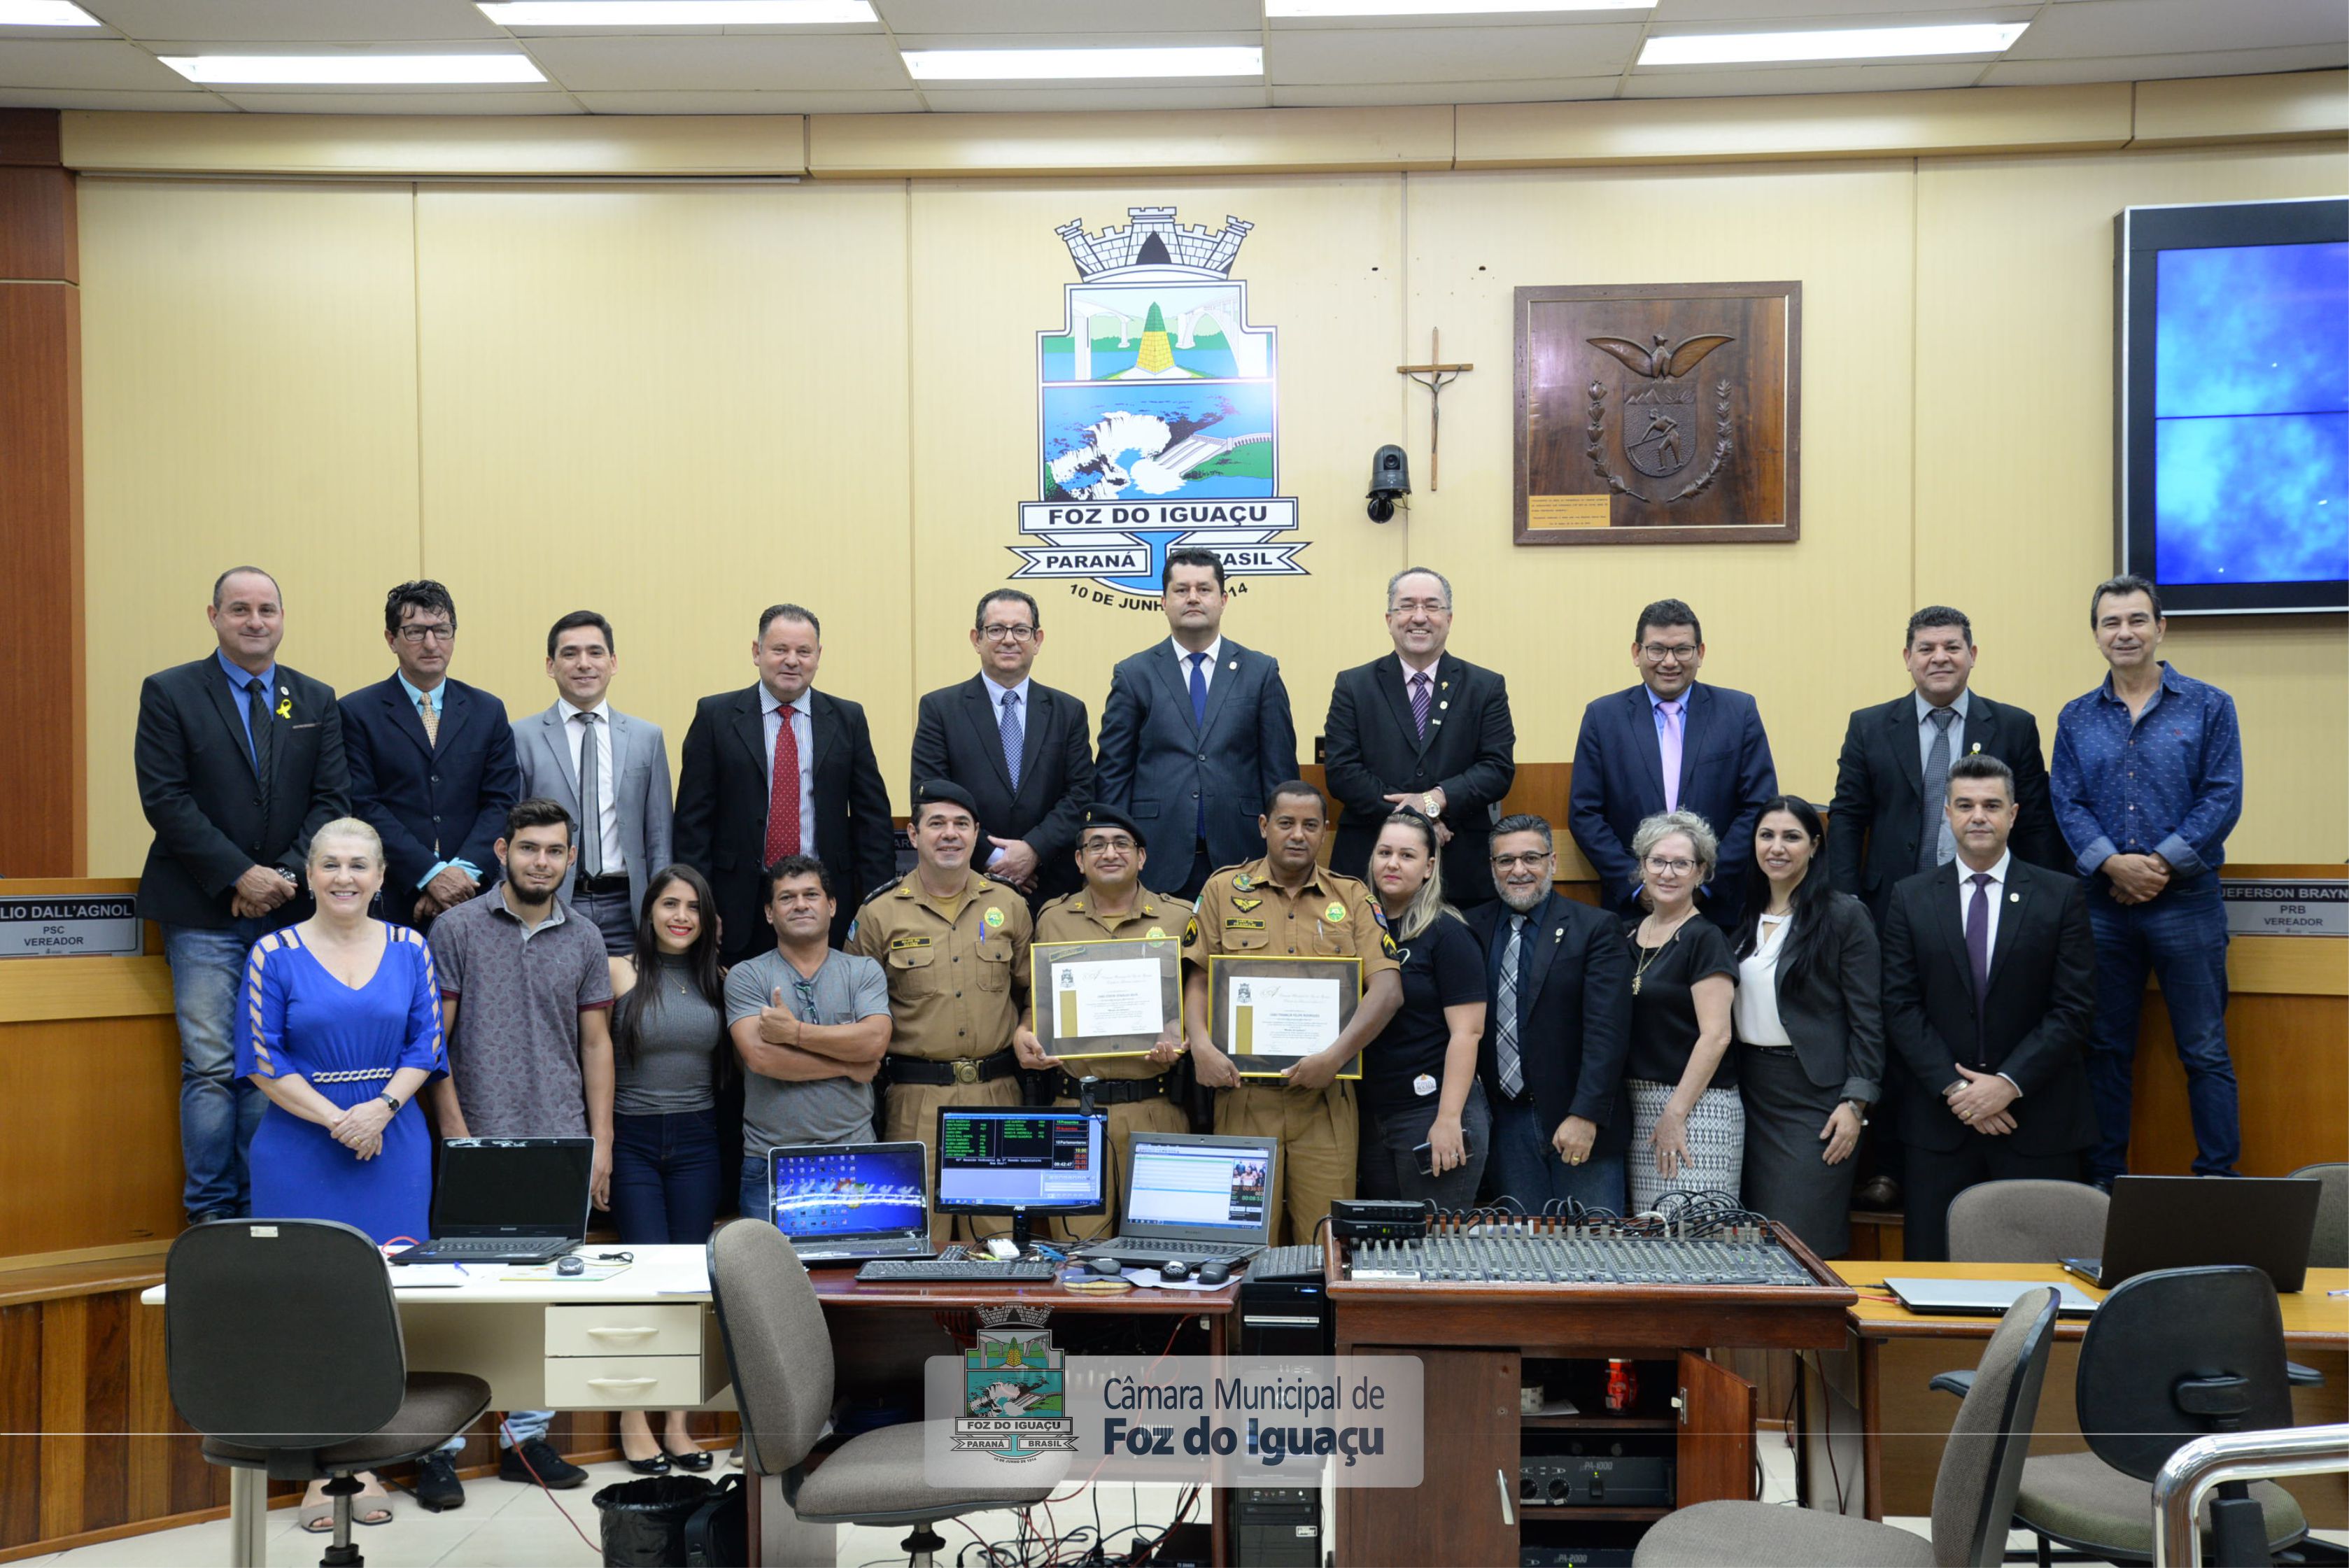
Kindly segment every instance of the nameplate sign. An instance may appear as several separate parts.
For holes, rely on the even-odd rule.
[[[109,896],[0,897],[0,958],[107,955],[139,955],[142,951],[142,923],[137,913],[133,895]]]
[[[2280,881],[2221,881],[2229,934],[2272,936],[2349,936],[2349,882],[2295,882]]]

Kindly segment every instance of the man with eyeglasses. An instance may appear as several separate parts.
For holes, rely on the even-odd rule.
[[[1093,793],[1093,762],[1086,708],[1078,697],[1032,681],[1031,670],[1044,636],[1036,599],[1016,589],[1000,588],[981,597],[970,637],[981,671],[965,682],[928,693],[920,699],[912,751],[912,780],[948,779],[972,796],[988,836],[984,851],[974,859],[980,869],[1022,891],[1032,908],[1079,885],[1073,851],[1079,824]]]
[[[1769,745],[1754,697],[1743,692],[1697,682],[1705,652],[1699,618],[1684,602],[1665,598],[1640,611],[1631,652],[1641,683],[1590,703],[1584,712],[1575,756],[1569,805],[1570,835],[1599,874],[1602,903],[1635,916],[1642,875],[1629,847],[1641,821],[1652,815],[1686,810],[1702,818],[1719,840],[1720,860],[1699,908],[1725,930],[1738,922],[1758,815],[1778,789]]]
[[[878,962],[829,945],[835,908],[833,879],[821,860],[797,853],[778,861],[763,872],[763,916],[775,945],[734,965],[726,975],[725,999],[729,1034],[744,1071],[743,1136],[740,1212],[744,1217],[770,1217],[768,1152],[776,1146],[867,1142],[874,1137],[874,1099],[872,1084],[892,1037],[887,983]]]
[[[1454,598],[1448,579],[1428,568],[1401,572],[1388,583],[1386,623],[1395,652],[1338,676],[1325,722],[1327,782],[1342,807],[1330,861],[1333,869],[1361,880],[1369,877],[1371,849],[1388,815],[1405,805],[1437,824],[1445,899],[1464,909],[1491,900],[1494,887],[1485,861],[1491,823],[1513,780],[1515,732],[1505,680],[1498,672],[1468,663],[1447,651]]]
[[[1037,915],[1035,942],[1054,943],[1169,938],[1179,941],[1192,913],[1186,905],[1143,887],[1141,879],[1146,854],[1141,831],[1132,820],[1105,805],[1086,808],[1072,859],[1083,876],[1081,890],[1049,902]],[[1174,1096],[1170,1070],[1185,1052],[1179,1026],[1172,1023],[1148,1055],[1048,1057],[1056,1104],[1070,1108],[1081,1104],[1080,1078],[1094,1077],[1093,1103],[1106,1112],[1113,1152],[1104,1186],[1107,1212],[1113,1220],[1119,1212],[1119,1187],[1133,1132],[1188,1132],[1190,1120]],[[1033,1005],[1024,1014],[1015,1041],[1024,1055],[1043,1053],[1033,1029]]]
[[[437,915],[478,894],[497,862],[492,847],[503,833],[508,810],[519,802],[521,775],[509,717],[499,697],[448,676],[458,624],[452,597],[438,581],[420,580],[398,584],[386,596],[385,639],[398,664],[392,677],[344,696],[340,705],[350,773],[353,813],[375,828],[383,841],[387,873],[383,895],[388,917],[423,928]]]

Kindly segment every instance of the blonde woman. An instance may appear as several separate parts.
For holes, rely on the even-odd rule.
[[[1482,946],[1456,912],[1444,904],[1436,832],[1427,818],[1402,810],[1386,819],[1371,851],[1370,880],[1402,966],[1402,1006],[1362,1053],[1359,1189],[1363,1196],[1427,1201],[1443,1209],[1466,1209],[1475,1200],[1490,1146],[1491,1117],[1475,1069],[1488,998]]]
[[[1632,854],[1643,880],[1640,896],[1648,912],[1624,927],[1633,968],[1630,1044],[1625,1074],[1634,1112],[1629,1165],[1630,1206],[1634,1212],[1651,1210],[1667,1191],[1738,1193],[1743,1165],[1744,1117],[1730,1047],[1737,963],[1722,928],[1697,914],[1693,896],[1718,867],[1718,842],[1706,821],[1691,812],[1678,811],[1646,818],[1633,837]]]

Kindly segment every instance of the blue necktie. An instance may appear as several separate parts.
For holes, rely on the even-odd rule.
[[[1011,789],[1016,793],[1019,788],[1024,739],[1024,731],[1019,710],[1019,696],[1016,691],[1003,693],[1001,700],[1000,737]]]
[[[1203,744],[1207,692],[1204,668],[1207,655],[1202,651],[1187,655],[1191,666],[1188,687],[1195,724],[1200,731]],[[1195,830],[1197,839],[1204,842],[1206,836],[1206,818],[1204,792],[1203,789],[1200,794]]]

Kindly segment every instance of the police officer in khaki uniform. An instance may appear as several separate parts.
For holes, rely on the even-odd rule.
[[[1143,832],[1128,816],[1103,805],[1085,809],[1073,857],[1086,882],[1082,890],[1048,902],[1037,913],[1035,941],[1039,944],[1180,936],[1191,912],[1184,902],[1153,892],[1140,882],[1146,854]],[[1056,1106],[1081,1105],[1080,1078],[1093,1076],[1092,1104],[1106,1112],[1112,1160],[1105,1177],[1105,1219],[1084,1228],[1097,1234],[1111,1234],[1120,1212],[1122,1183],[1132,1135],[1135,1132],[1188,1132],[1188,1117],[1171,1096],[1170,1068],[1184,1055],[1185,1044],[1174,1022],[1148,1055],[1048,1057],[1035,1040],[1031,1006],[1018,1037],[1022,1060],[1040,1059],[1058,1065]]]
[[[1287,1242],[1307,1243],[1333,1200],[1354,1194],[1359,1131],[1354,1088],[1336,1076],[1381,1030],[1402,1003],[1400,967],[1368,886],[1316,864],[1328,815],[1326,797],[1310,782],[1293,780],[1276,786],[1259,820],[1266,857],[1209,876],[1185,935],[1186,1031],[1197,1081],[1218,1090],[1215,1123],[1218,1133],[1278,1137],[1282,1150],[1276,1205],[1285,1207]],[[1330,1045],[1273,1078],[1240,1078],[1238,1068],[1212,1041],[1206,962],[1211,955],[1359,957],[1365,988],[1353,1016]]]
[[[956,784],[933,779],[917,787],[910,832],[918,856],[916,870],[862,906],[844,950],[880,962],[887,977],[894,1032],[881,1074],[887,1085],[883,1139],[920,1140],[935,1163],[938,1109],[947,1106],[1010,1107],[1021,1103],[1012,1037],[1025,1000],[1031,920],[1023,899],[1013,890],[972,872],[969,861],[981,830],[970,796]],[[1009,1229],[1007,1219],[934,1215],[932,1243],[980,1239]]]

